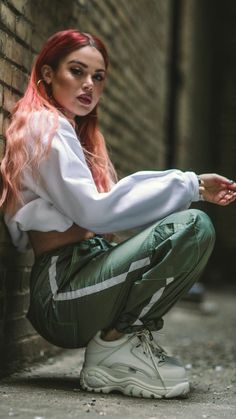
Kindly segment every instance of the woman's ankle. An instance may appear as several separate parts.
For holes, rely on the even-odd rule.
[[[101,334],[101,339],[105,341],[112,341],[117,340],[123,336],[125,334],[115,329],[111,329],[107,331],[102,331]]]

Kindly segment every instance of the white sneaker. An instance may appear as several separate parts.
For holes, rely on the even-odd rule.
[[[189,383],[186,374],[185,368],[181,365],[177,359],[167,356],[166,352],[154,341],[150,332],[146,330],[130,335],[125,335],[117,340],[110,342],[105,341],[100,338],[100,332],[89,342],[85,354],[85,359],[80,376],[80,383],[83,389],[97,392],[108,393],[115,390],[129,396],[149,398],[169,398],[186,395],[189,391]]]

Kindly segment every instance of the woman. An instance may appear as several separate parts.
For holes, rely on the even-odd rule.
[[[200,211],[188,209],[191,203],[200,199],[225,206],[236,199],[236,183],[214,173],[197,176],[194,172],[182,172],[178,170],[137,172],[117,182],[115,172],[108,156],[103,138],[98,128],[97,109],[107,74],[108,58],[105,46],[98,38],[75,30],[67,30],[55,34],[46,42],[33,67],[30,80],[24,96],[16,105],[7,134],[6,152],[1,167],[3,186],[0,204],[5,212],[5,220],[15,246],[23,252],[33,246],[35,261],[31,276],[31,300],[28,317],[38,332],[51,343],[66,348],[87,347],[80,379],[83,389],[105,392],[118,390],[127,395],[158,398],[184,395],[190,390],[185,368],[154,342],[151,332],[162,328],[164,315],[188,290],[200,276],[212,251],[214,240],[214,229],[207,215]],[[137,234],[120,244],[113,243],[107,235],[130,228],[140,228]]]

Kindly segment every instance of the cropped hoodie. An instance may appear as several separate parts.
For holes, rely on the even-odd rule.
[[[26,252],[30,247],[27,231],[34,230],[43,232],[54,231],[64,232],[74,224],[99,234],[112,233],[129,229],[141,228],[161,219],[168,215],[188,208],[192,202],[199,200],[199,188],[197,176],[194,172],[183,172],[177,169],[162,171],[140,171],[125,177],[112,186],[109,192],[102,193],[98,192],[90,170],[87,164],[82,147],[71,124],[64,118],[60,116],[58,127],[53,137],[51,148],[48,157],[42,160],[39,165],[37,176],[32,176],[32,167],[27,167],[23,170],[22,181],[22,191],[23,202],[14,215],[5,214],[5,222],[9,230],[13,243],[19,251]],[[29,138],[29,152],[34,146],[34,130],[31,130],[31,138]],[[39,121],[35,113],[34,123],[36,132]],[[45,145],[48,140],[48,134],[41,138]]]

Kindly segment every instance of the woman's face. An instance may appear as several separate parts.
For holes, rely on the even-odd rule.
[[[42,66],[42,73],[44,81],[49,85],[51,85],[52,95],[59,105],[65,110],[68,117],[73,118],[76,116],[84,116],[91,112],[93,108],[97,105],[103,90],[104,82],[106,75],[106,70],[104,60],[102,55],[95,47],[85,46],[67,55],[60,63],[56,71],[53,71],[51,67],[47,65]]]

